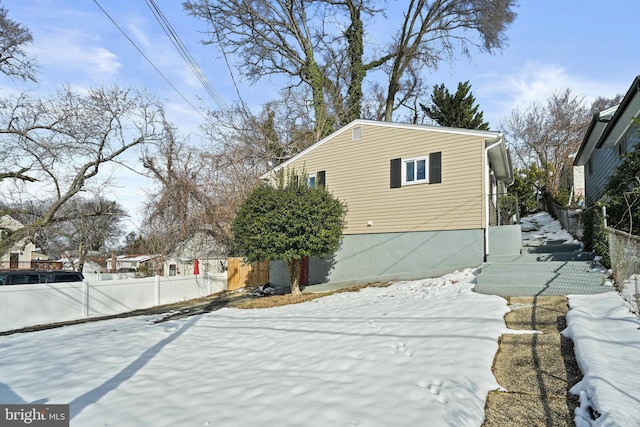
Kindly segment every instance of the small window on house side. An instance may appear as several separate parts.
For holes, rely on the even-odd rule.
[[[428,172],[427,174],[428,163],[427,161],[428,157],[423,157],[403,160],[404,169],[403,172],[403,184],[411,184],[424,183],[428,182]]]
[[[310,175],[308,178],[308,183],[310,188],[315,188],[316,180],[316,175]]]
[[[359,141],[361,138],[361,127],[356,127],[352,129],[352,140],[355,141]]]

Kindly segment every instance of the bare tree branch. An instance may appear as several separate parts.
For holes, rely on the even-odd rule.
[[[36,81],[36,67],[33,59],[28,57],[25,50],[26,46],[32,42],[32,36],[28,29],[13,21],[7,17],[7,10],[0,6],[0,73],[13,78]]]
[[[4,186],[0,187],[9,201],[15,192],[9,187],[11,181],[22,183],[19,194],[23,197],[38,200],[40,195],[55,196],[46,204],[47,210],[43,212],[22,230],[12,234],[14,243],[26,236],[34,236],[38,231],[54,224],[71,220],[74,214],[64,209],[83,192],[94,190],[98,193],[105,190],[108,178],[101,174],[105,165],[120,161],[125,154],[135,148],[163,137],[164,114],[161,105],[146,94],[116,87],[89,89],[85,94],[76,93],[67,87],[48,98],[33,98],[24,94],[15,99],[1,99],[0,104],[6,107],[0,110],[0,150],[8,155],[0,159],[0,175]],[[12,241],[3,241],[0,245],[0,252],[11,245]]]

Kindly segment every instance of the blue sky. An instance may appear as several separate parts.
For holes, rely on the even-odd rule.
[[[637,0],[521,0],[516,21],[507,29],[508,45],[501,54],[491,56],[472,49],[472,60],[462,56],[425,76],[429,85],[443,83],[454,92],[458,82],[469,80],[474,94],[492,129],[500,130],[501,121],[515,108],[526,108],[532,101],[543,101],[550,93],[568,88],[590,101],[599,96],[609,97],[626,91],[640,70],[640,56],[638,51],[640,4]],[[198,140],[198,126],[202,121],[200,114],[173,90],[122,34],[92,0],[1,0],[0,5],[8,10],[9,17],[29,28],[35,39],[30,51],[40,65],[39,84],[19,84],[0,77],[0,95],[4,96],[20,89],[52,91],[67,83],[79,87],[117,84],[144,88],[164,100],[170,121],[194,141]],[[146,55],[198,110],[217,108],[166,36],[143,0],[98,0],[101,5]],[[229,106],[238,100],[230,72],[214,47],[200,44],[206,27],[203,22],[185,14],[179,0],[155,0],[223,101]],[[277,82],[266,81],[251,85],[235,73],[238,88],[245,102],[255,106],[277,97]],[[390,9],[400,9],[399,1],[389,0]]]

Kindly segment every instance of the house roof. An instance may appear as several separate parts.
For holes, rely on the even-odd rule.
[[[501,146],[501,148],[488,152],[492,165],[496,171],[496,176],[500,179],[510,182],[513,180],[513,174],[509,152],[504,140],[504,135],[499,132],[445,127],[392,122],[357,119],[339,129],[271,170],[262,176],[264,180],[274,173],[286,167],[293,162],[326,143],[326,142],[347,131],[355,127],[364,125],[403,129],[411,129],[420,131],[476,136],[484,139],[488,146],[490,142],[502,142],[495,147]]]
[[[581,166],[585,164],[596,146],[605,129],[619,106],[617,105],[595,114],[594,115],[586,132],[578,152],[575,157],[574,164],[576,166]]]
[[[185,262],[192,261],[196,259],[226,258],[226,248],[218,243],[212,236],[202,232],[199,232],[190,238],[178,244],[176,248],[168,257],[170,259],[176,259]]]
[[[640,111],[640,76],[636,76],[631,86],[624,97],[598,141],[596,148],[600,148],[603,146],[610,146],[615,145],[620,138],[631,125],[631,121]]]
[[[158,254],[153,254],[151,255],[121,255],[116,257],[116,261],[135,262],[145,262],[162,256]],[[107,262],[109,262],[112,260],[108,257]]]
[[[24,226],[21,222],[10,216],[11,215],[4,215],[0,216],[0,228],[4,228],[8,230],[14,231],[23,228]]]
[[[604,147],[610,147],[615,145],[631,125],[632,118],[636,116],[640,110],[640,76],[636,76],[632,84],[619,105],[610,108],[602,111],[594,116],[587,131],[574,161],[574,165],[578,166],[586,164],[594,149]]]

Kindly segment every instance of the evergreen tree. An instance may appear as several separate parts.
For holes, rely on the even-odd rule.
[[[323,185],[309,186],[304,172],[299,174],[289,171],[286,177],[282,170],[274,185],[264,184],[258,185],[242,203],[233,223],[233,231],[235,248],[247,261],[282,260],[288,264],[291,291],[294,295],[300,293],[299,280],[302,258],[307,256],[328,257],[338,250],[345,223],[346,205],[332,196]]]
[[[471,88],[469,81],[458,84],[457,92],[453,96],[443,84],[435,86],[431,98],[431,106],[426,106],[421,103],[420,106],[425,114],[442,126],[468,129],[489,130],[489,124],[483,121],[483,112],[479,110],[479,106],[475,104],[476,100],[470,90]]]

